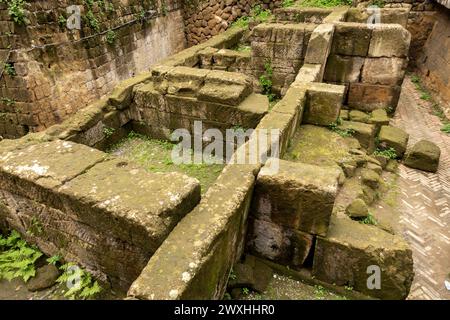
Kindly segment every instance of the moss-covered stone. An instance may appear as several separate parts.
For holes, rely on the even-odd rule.
[[[349,130],[352,132],[352,136],[356,138],[359,142],[369,153],[373,151],[375,147],[374,138],[375,140],[376,129],[374,125],[359,122],[351,121],[342,121],[342,124],[338,127],[343,130]]]
[[[348,206],[346,210],[346,214],[352,218],[363,218],[367,217],[368,213],[369,213],[368,208],[365,202],[361,199],[357,198]]]
[[[338,188],[338,180],[341,173],[336,167],[320,167],[312,165],[279,160],[279,169],[277,173],[267,172],[263,168],[258,176],[252,206],[252,213],[255,218],[269,221],[279,225],[313,234],[326,234],[329,220]]]
[[[373,189],[377,189],[380,183],[381,178],[378,173],[373,170],[367,168],[363,168],[361,171],[361,178],[363,183]]]
[[[384,148],[393,148],[396,152],[399,157],[402,157],[405,153],[409,138],[409,134],[408,134],[402,129],[390,126],[382,126],[379,135],[379,141],[380,145]]]
[[[318,279],[333,284],[351,286],[356,290],[371,296],[382,299],[405,299],[408,295],[414,275],[412,253],[408,245],[401,237],[390,234],[373,226],[365,225],[347,218],[339,218],[333,217],[327,237],[318,237],[314,256],[313,275]],[[369,266],[378,266],[381,272],[380,277],[380,289],[369,289],[367,285],[370,277],[373,273]]]
[[[380,127],[385,125],[389,125],[390,120],[385,109],[375,109],[377,110],[373,110],[370,117],[369,122],[370,123],[374,124]]]
[[[421,140],[408,150],[405,156],[404,164],[410,167],[425,171],[433,172],[437,171],[439,165],[439,161],[441,152],[439,147],[435,144],[429,141],[425,140]]]
[[[349,119],[352,121],[360,122],[364,123],[368,123],[369,119],[369,115],[364,112],[357,110],[351,110],[349,113]]]

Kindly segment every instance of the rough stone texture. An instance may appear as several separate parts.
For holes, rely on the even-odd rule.
[[[399,24],[405,28],[407,27],[408,17],[410,10],[409,8],[380,8],[380,17],[381,23],[386,24]],[[346,21],[350,22],[365,23],[369,20],[370,14],[366,8],[350,8],[347,14]]]
[[[247,240],[247,249],[255,255],[271,260],[281,264],[290,266],[294,268],[301,268],[310,252],[314,242],[314,237],[313,235],[296,230],[267,221],[258,219],[250,219]]]
[[[406,58],[386,58],[367,58],[364,64],[364,67],[362,73],[362,82],[366,83],[384,85],[390,85],[394,86],[401,85],[403,81],[405,74],[407,62]]]
[[[349,119],[352,121],[367,123],[369,120],[369,115],[361,111],[357,110],[350,110],[349,115]]]
[[[385,148],[394,148],[398,156],[402,157],[406,150],[407,144],[409,139],[409,135],[403,130],[395,127],[389,126],[382,126],[379,135],[379,141],[381,145]]]
[[[271,222],[277,225],[299,230],[308,233],[325,235],[327,231],[329,221],[337,191],[339,174],[341,173],[334,167],[320,167],[307,164],[296,163],[280,160],[278,173],[274,174],[267,172],[263,169],[258,176],[252,207],[252,216],[257,219]]]
[[[345,88],[344,86],[333,85],[318,83],[312,83],[308,85],[307,97],[303,122],[308,124],[323,125],[329,125],[337,120],[342,105]]]
[[[352,136],[356,138],[359,142],[362,147],[366,149],[369,153],[373,151],[375,146],[374,145],[374,141],[376,133],[376,129],[374,125],[359,122],[347,121],[342,121],[342,123],[338,128],[351,130],[353,131]]]
[[[366,218],[369,212],[366,203],[361,199],[358,198],[351,202],[351,203],[346,209],[346,214],[350,216],[352,218]]]
[[[390,120],[387,114],[386,110],[382,109],[377,109],[373,111],[372,111],[369,119],[369,123],[375,124],[378,126],[389,125]]]
[[[404,160],[404,164],[412,168],[420,169],[420,170],[432,172],[436,172],[438,168],[440,156],[441,152],[439,147],[431,141],[421,140],[409,149],[408,149]]]
[[[149,173],[143,169],[122,161],[114,159],[106,160],[106,154],[92,148],[66,141],[57,140],[50,142],[26,144],[2,153],[0,160],[0,200],[3,205],[0,211],[0,220],[6,221],[10,228],[16,229],[29,241],[38,245],[41,250],[48,255],[61,254],[66,260],[81,264],[101,277],[107,276],[114,286],[125,289],[135,279],[148,260],[178,221],[198,203],[200,196],[200,186],[197,180],[177,173]],[[42,230],[29,233],[37,222]]]
[[[305,63],[310,64],[318,64],[322,65],[322,69],[320,79],[321,81],[323,77],[323,70],[324,68],[331,49],[332,42],[334,31],[334,24],[321,24],[314,30],[309,41],[308,46],[306,53],[305,59]]]
[[[355,290],[374,297],[384,299],[405,299],[409,292],[414,275],[412,253],[407,244],[401,237],[390,234],[376,227],[361,224],[350,219],[338,218],[333,217],[327,237],[318,237],[316,247],[312,274],[318,279],[329,283],[352,286]],[[367,273],[367,268],[372,265],[379,266],[381,273],[381,289],[368,289],[367,280],[372,273]]]
[[[332,13],[332,9],[322,8],[313,8],[291,7],[285,8],[279,8],[273,11],[275,18],[277,22],[285,22],[308,23],[319,24],[324,22],[324,18],[325,18]]]
[[[224,170],[214,185],[210,187],[198,206],[178,224],[151,259],[140,275],[132,285],[128,293],[132,297],[140,299],[219,299],[223,295],[231,268],[242,253],[245,228],[257,166],[239,165],[229,165]]]
[[[339,83],[343,83],[358,82],[361,74],[361,72],[365,59],[361,57],[345,56],[335,55],[331,55],[328,59],[325,71],[324,78],[325,82]]]
[[[161,8],[156,8],[154,3],[149,1],[142,2],[116,1],[112,3],[114,10],[108,10],[99,3],[94,4],[93,13],[98,22],[99,30],[92,29],[83,19],[81,30],[69,30],[58,22],[59,17],[69,18],[65,8],[77,3],[66,0],[56,1],[44,0],[27,3],[25,14],[29,22],[25,28],[12,21],[5,4],[2,4],[0,20],[0,52],[8,52],[10,47],[16,50],[9,55],[8,62],[13,64],[17,74],[14,78],[4,73],[0,80],[0,96],[16,101],[15,105],[7,105],[0,101],[0,107],[5,116],[0,118],[0,135],[9,138],[16,138],[30,132],[41,131],[56,123],[60,123],[81,108],[109,93],[121,81],[146,70],[155,62],[184,48],[185,44],[184,24],[181,7],[183,1],[173,0],[165,2],[166,14],[162,15]],[[107,43],[105,34],[108,29],[115,28],[116,41],[112,44]],[[153,16],[147,12],[144,23],[135,15],[142,11],[146,12],[153,9],[158,9],[159,13]],[[83,16],[87,11],[87,4],[80,2],[83,12]]]
[[[280,92],[287,89],[294,80],[301,66],[303,65],[308,43],[315,26],[311,24],[292,24],[270,23],[263,23],[255,27],[252,31],[251,39],[252,53],[252,62],[253,74],[257,79],[265,73],[265,64],[270,63],[273,70],[272,80],[274,92]]]
[[[399,25],[391,24],[393,25],[386,24],[382,24],[374,26],[372,33],[372,40],[371,38],[368,54],[371,57],[398,57],[403,58],[408,56],[409,49],[411,40],[411,34],[406,29]]]
[[[424,17],[420,20],[427,20],[429,25],[428,30],[431,31],[429,36],[426,32],[422,37],[422,42],[420,48],[421,50],[423,44],[423,53],[418,55],[417,63],[423,80],[427,86],[432,89],[441,100],[441,106],[449,119],[450,117],[450,54],[448,48],[450,48],[450,10],[440,7],[432,19]],[[417,34],[419,35],[424,33],[423,23],[417,25]]]
[[[358,56],[363,57],[367,56],[371,39],[372,29],[364,24],[353,23],[349,22],[343,23],[337,23],[335,27],[335,32],[333,40],[332,51],[333,54],[337,54],[351,56]]]
[[[255,0],[206,0],[204,1],[189,1],[185,3],[184,8],[185,31],[188,45],[195,45],[203,42],[229,29],[233,22],[240,17],[250,15],[252,8],[256,5],[260,5],[262,9],[274,9],[281,6],[282,0],[269,1]]]
[[[26,286],[29,291],[37,291],[46,289],[54,285],[60,274],[59,269],[53,265],[49,264],[39,268],[36,271],[36,275],[27,282]]]
[[[319,64],[304,64],[301,68],[295,79],[294,83],[291,85],[295,86],[300,83],[311,82],[320,82],[321,80],[321,65]]]
[[[395,110],[396,106],[397,106],[401,90],[401,86],[396,86],[374,85],[362,83],[351,83],[349,88],[348,99],[348,103],[349,107],[363,111],[372,111],[376,109],[391,109]]]

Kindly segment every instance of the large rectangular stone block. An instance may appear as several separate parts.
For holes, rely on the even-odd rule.
[[[279,168],[276,173],[262,168],[257,179],[251,211],[253,218],[271,222],[277,225],[313,234],[326,235],[330,218],[338,188],[338,180],[340,173],[338,169],[333,167],[322,167],[301,163],[279,160]],[[269,159],[266,164],[273,168],[273,159]]]
[[[351,286],[356,290],[370,296],[382,299],[405,299],[408,295],[414,275],[412,253],[407,243],[400,237],[386,232],[376,227],[362,224],[347,218],[337,218],[333,216],[327,237],[318,237],[315,250],[312,275],[320,280],[342,286]],[[377,288],[377,280],[379,280],[379,288]]]
[[[396,86],[376,85],[361,83],[351,83],[349,88],[348,99],[348,103],[349,107],[363,111],[372,111],[376,109],[390,109],[394,110],[397,106],[401,91],[401,86]]]
[[[379,25],[374,25],[368,53],[369,57],[397,57],[404,58],[408,56],[409,49],[411,40],[411,36],[410,32],[401,26],[396,24],[377,24]]]
[[[361,24],[346,22],[342,22],[335,25],[335,29],[333,42],[332,49],[332,53],[336,54],[354,56],[358,56],[363,57],[367,56],[371,39],[372,30],[365,24]]]
[[[334,24],[321,24],[315,29],[311,35],[308,45],[305,58],[305,63],[312,64],[320,64],[324,65],[328,57],[331,47],[333,38],[334,30]]]
[[[384,58],[366,58],[365,61],[362,73],[362,77],[361,79],[363,83],[377,84],[382,85],[401,86],[405,75],[407,64],[407,58],[398,58],[394,57],[388,58],[382,57]]]
[[[337,121],[340,111],[343,102],[345,87],[343,86],[320,83],[311,83],[307,85],[307,97],[304,115],[303,122],[309,124],[322,125],[326,126]]]
[[[362,69],[365,61],[364,57],[348,56],[344,56],[333,54],[329,56],[325,69],[324,78],[325,82],[339,83],[343,83],[358,82],[360,78]]]

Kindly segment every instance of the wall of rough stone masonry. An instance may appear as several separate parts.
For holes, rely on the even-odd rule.
[[[304,62],[306,51],[310,37],[316,26],[315,24],[293,23],[289,24],[275,23],[263,23],[254,28],[250,37],[252,50],[251,66],[254,77],[258,80],[262,75],[267,74],[267,65],[272,69],[272,87],[274,91],[279,93],[286,90],[294,80]]]
[[[109,45],[106,40],[106,33],[95,36],[97,31],[88,25],[87,19],[83,18],[82,30],[69,31],[58,22],[61,16],[69,17],[65,12],[67,6],[75,4],[83,4],[83,1],[61,1],[41,0],[28,2],[26,16],[29,21],[26,27],[13,23],[7,13],[6,3],[0,4],[1,20],[0,52],[4,58],[14,65],[17,74],[14,78],[6,74],[0,79],[0,86],[2,101],[0,101],[0,135],[7,137],[16,137],[24,135],[29,131],[39,131],[63,120],[76,111],[111,91],[117,82],[148,69],[150,65],[184,48],[185,44],[184,24],[181,6],[181,1],[160,1],[157,6],[152,5],[153,1],[139,1],[135,0],[119,1],[115,0],[105,1],[106,7],[95,1],[91,10],[98,21],[100,33],[112,28],[125,25],[115,30],[116,41]],[[84,16],[89,12],[85,4],[82,14]],[[79,39],[93,35],[93,37],[76,43]],[[154,18],[150,17],[152,9],[155,9]],[[145,22],[139,20],[143,13]],[[10,44],[13,51],[9,53]]]
[[[384,8],[411,8],[408,17],[408,24],[407,28],[410,32],[412,36],[410,52],[409,53],[411,69],[416,66],[416,61],[422,53],[423,47],[430,34],[435,22],[435,8],[437,5],[434,0],[384,0]],[[360,0],[356,1],[357,6],[365,7],[370,4],[370,1]]]
[[[418,60],[418,68],[422,75],[426,85],[436,93],[436,96],[440,98],[441,106],[449,119],[450,117],[450,9],[440,6],[436,13],[436,22],[432,31],[428,39],[425,44],[423,53]]]
[[[325,68],[324,81],[330,83],[345,84],[347,88],[346,98],[344,102],[351,109],[356,109],[364,111],[370,111],[380,108],[384,108],[390,111],[394,111],[397,105],[408,61],[408,54],[411,36],[409,32],[400,25],[392,24],[369,26],[363,23],[343,22],[345,23],[336,23],[331,51]]]
[[[281,5],[282,1],[280,0],[271,1],[267,0],[194,0],[190,1],[185,1],[184,13],[186,28],[186,37],[189,45],[194,45],[202,42],[228,29],[233,22],[239,17],[249,15],[252,8],[256,5],[260,5],[265,9],[272,9]]]

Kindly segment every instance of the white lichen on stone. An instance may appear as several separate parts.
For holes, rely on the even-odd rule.
[[[173,299],[177,298],[178,294],[178,290],[174,289],[169,292],[169,297]]]
[[[33,160],[33,164],[31,165],[20,165],[16,167],[13,169],[16,173],[20,174],[25,173],[33,173],[39,176],[41,176],[45,175],[48,171],[49,167],[40,165],[38,161],[37,160]]]
[[[186,283],[188,283],[191,279],[191,275],[187,272],[183,272],[182,275],[182,281]]]

